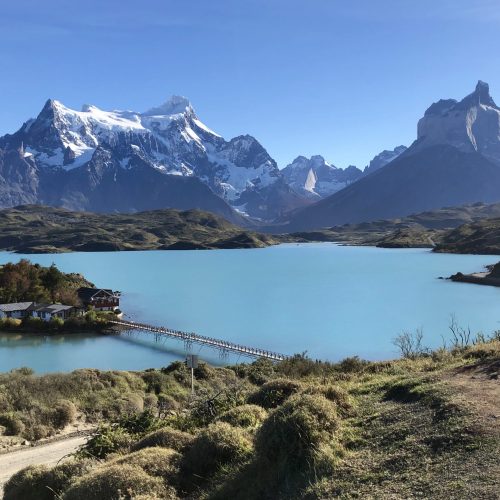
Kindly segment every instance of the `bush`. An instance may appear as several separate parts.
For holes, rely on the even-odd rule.
[[[330,457],[328,450],[335,441],[335,432],[338,427],[338,419],[335,405],[322,396],[305,395],[303,394],[292,397],[280,407],[274,410],[258,430],[256,438],[256,450],[260,461],[282,470],[293,471],[305,473],[329,461]]]
[[[43,466],[29,466],[13,475],[4,486],[4,500],[54,500],[54,495],[47,486],[47,476],[49,471],[47,467]]]
[[[194,369],[194,375],[197,380],[208,380],[214,378],[216,371],[214,368],[203,362],[200,362],[197,368]]]
[[[66,400],[61,400],[54,409],[52,418],[52,422],[56,428],[60,428],[61,429],[70,424],[73,423],[76,418],[77,412],[76,406],[70,401]]]
[[[300,391],[302,385],[298,382],[286,379],[275,379],[264,384],[247,399],[250,404],[255,404],[267,409],[275,408],[280,405],[292,395]]]
[[[131,436],[122,427],[101,426],[96,432],[82,448],[78,453],[80,456],[101,459],[105,458],[108,454],[127,449],[130,447],[132,440]]]
[[[175,477],[178,472],[178,465],[181,455],[177,452],[173,450],[164,448],[146,448],[115,459],[108,463],[111,465],[128,465],[141,468],[149,475],[162,478],[167,483],[175,483]]]
[[[267,415],[267,411],[260,406],[250,404],[239,406],[229,410],[222,414],[219,418],[220,421],[228,423],[233,426],[247,428],[254,428],[259,426],[263,422]]]
[[[64,500],[117,500],[120,498],[137,498],[136,494],[147,495],[158,498],[169,498],[160,478],[150,476],[143,470],[139,467],[126,464],[118,465],[113,464],[100,467],[83,477],[79,479],[71,485],[63,496]]]
[[[76,460],[58,465],[51,469],[44,466],[30,466],[18,472],[10,478],[4,487],[4,500],[52,500],[62,493],[76,477],[79,477],[88,472],[92,466],[92,462],[87,460]]]
[[[212,474],[218,470],[221,466],[230,464],[235,465],[248,459],[252,451],[252,445],[244,432],[224,422],[218,422],[211,425],[197,436],[184,456],[183,464],[183,468],[186,472],[191,473],[198,477],[205,477]]]
[[[18,416],[14,413],[4,413],[0,415],[0,424],[6,429],[4,434],[13,436],[20,435],[24,432],[25,428],[24,424]]]
[[[23,434],[25,437],[31,441],[37,441],[41,439],[45,438],[53,434],[54,430],[52,427],[41,424],[35,424],[26,428]]]
[[[132,450],[137,451],[145,448],[154,447],[159,447],[170,448],[177,451],[184,451],[192,444],[194,437],[190,434],[175,429],[167,428],[163,428],[147,435],[133,445]]]
[[[312,386],[307,388],[302,392],[305,394],[320,394],[333,403],[335,403],[341,410],[347,411],[352,408],[352,404],[349,396],[347,392],[343,389],[338,386],[331,384]]]
[[[20,325],[21,326],[22,322],[20,319],[10,318],[2,318],[4,319],[0,319],[0,330],[4,329],[7,330],[14,330],[19,329]]]
[[[62,318],[56,317],[52,317],[48,323],[49,324],[49,328],[55,330],[61,330],[64,326],[64,321]]]
[[[344,359],[339,363],[338,367],[341,372],[352,373],[362,372],[369,364],[369,361],[363,360],[356,356],[348,357]]]

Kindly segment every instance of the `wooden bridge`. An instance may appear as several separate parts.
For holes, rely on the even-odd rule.
[[[163,336],[174,338],[184,341],[188,345],[194,343],[204,345],[221,350],[224,353],[235,353],[246,356],[260,358],[266,358],[275,361],[284,361],[288,356],[267,350],[245,346],[222,340],[199,335],[194,333],[189,333],[162,327],[139,323],[131,321],[117,320],[112,320],[108,322],[127,329],[140,330],[154,334],[157,338]]]

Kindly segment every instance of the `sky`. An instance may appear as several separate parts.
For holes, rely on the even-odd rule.
[[[441,98],[462,98],[473,90],[478,79],[488,82],[493,96],[500,102],[500,2],[494,0],[223,0],[103,0],[0,0],[0,135],[17,130],[25,120],[38,114],[47,98],[57,99],[77,110],[86,102],[105,109],[127,109],[143,111],[164,102],[173,94],[188,96],[202,122],[228,139],[241,134],[253,134],[283,168],[299,155],[320,154],[340,168],[353,164],[363,168],[376,153],[402,144],[409,145],[415,139],[417,122],[431,103]]]

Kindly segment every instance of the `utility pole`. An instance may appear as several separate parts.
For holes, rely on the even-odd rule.
[[[194,369],[198,367],[198,355],[193,355],[191,354],[186,356],[186,363],[187,367],[191,369],[191,393],[193,396],[194,392]]]

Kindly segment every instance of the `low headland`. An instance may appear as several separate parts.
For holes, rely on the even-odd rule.
[[[98,289],[80,274],[60,272],[54,264],[49,267],[40,266],[22,258],[18,263],[8,263],[0,266],[0,331],[23,333],[57,333],[90,331],[99,332],[110,328],[109,320],[120,316],[121,312],[118,308],[119,299],[114,292]],[[105,295],[104,299],[98,298],[99,292]],[[95,301],[92,296],[99,299]]]
[[[500,262],[494,265],[487,266],[487,271],[469,274],[464,274],[459,272],[449,277],[449,279],[456,282],[468,283],[500,287]]]
[[[498,381],[500,366],[500,334],[470,336],[467,331],[456,327],[446,346],[434,351],[423,348],[421,334],[404,333],[394,340],[403,357],[394,361],[370,362],[354,357],[335,363],[314,361],[301,354],[276,364],[265,360],[217,369],[201,362],[195,370],[195,394],[191,394],[190,370],[180,361],[166,367],[138,372],[109,372],[90,369],[38,376],[26,367],[0,375],[0,443],[6,448],[45,440],[69,428],[95,426],[95,433],[76,455],[54,467],[30,466],[13,475],[4,487],[4,500],[63,500],[152,499],[256,499],[397,498],[496,498],[499,490],[498,458],[500,451],[500,388]]]

